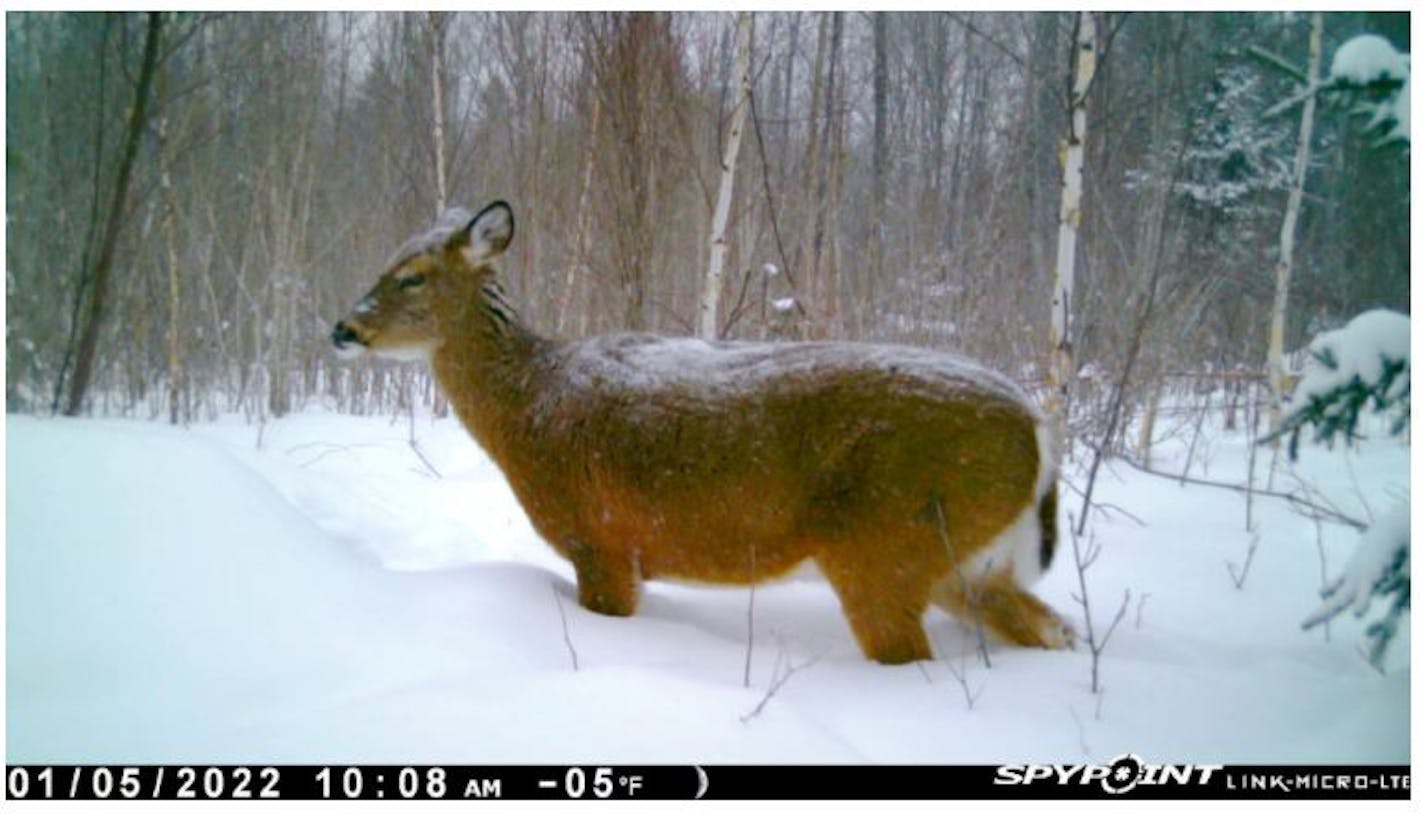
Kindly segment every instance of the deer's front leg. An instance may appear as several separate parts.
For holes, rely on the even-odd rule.
[[[639,578],[633,558],[628,553],[605,550],[581,541],[571,539],[566,541],[566,552],[576,571],[580,605],[592,611],[611,616],[630,616],[635,611],[638,599]]]

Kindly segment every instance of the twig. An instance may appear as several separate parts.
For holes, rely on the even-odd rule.
[[[427,469],[437,478],[443,478],[441,474],[427,458],[420,449],[416,440],[412,438],[409,441],[409,445],[416,454]]]
[[[1124,589],[1124,595],[1123,600],[1112,622],[1108,628],[1098,646],[1098,651],[1101,652],[1107,645],[1118,626],[1124,620],[1131,598],[1131,593],[1130,589]]]
[[[1139,595],[1134,625],[1135,629],[1140,629],[1143,622],[1143,609],[1148,598],[1150,598],[1151,593],[1143,593]]]
[[[572,665],[574,672],[579,671],[579,659],[575,648],[570,636],[567,619],[562,604],[560,595],[556,586],[551,582],[551,588],[558,610],[560,618],[564,641],[571,657]]]
[[[1367,528],[1366,523],[1340,512],[1321,506],[1295,495],[1281,492],[1261,489],[1253,489],[1252,494],[1281,499],[1317,512],[1336,521],[1362,531]],[[1248,490],[1245,486],[1191,477],[1183,479],[1180,475],[1168,474],[1145,467],[1128,458],[1119,456],[1118,459],[1137,470],[1147,474],[1173,480],[1181,480],[1191,484],[1244,492]]]
[[[747,295],[752,274],[751,268],[747,267],[744,271],[740,288],[737,297],[717,334],[717,339],[723,339],[729,336],[732,329],[739,321],[748,308]]]
[[[1008,57],[1022,69],[1027,69],[1027,61],[1013,49],[987,33],[975,25],[963,14],[952,12],[944,12],[948,17]]]
[[[1077,727],[1079,746],[1082,753],[1085,756],[1091,757],[1091,750],[1086,741],[1086,735],[1084,725],[1072,705],[1070,704],[1068,708],[1073,719]]]
[[[1297,93],[1270,107],[1260,115],[1260,119],[1267,120],[1278,116],[1301,104],[1327,87],[1327,84],[1314,83]]]
[[[964,665],[956,668],[953,662],[946,657],[945,662],[946,667],[959,685],[963,693],[967,709],[972,711],[976,702],[984,690],[984,684],[980,684],[978,690],[971,691],[968,681],[968,672],[966,656],[961,653],[960,660]]]
[[[1095,501],[1090,503],[1090,509],[1100,512],[1105,516],[1110,516],[1113,512],[1124,516],[1139,526],[1144,528],[1149,527],[1145,521],[1120,506],[1113,503]],[[1060,482],[1068,487],[1071,492],[1083,497],[1083,491],[1075,485],[1072,481],[1060,476]]]
[[[1365,512],[1367,519],[1372,523],[1376,520],[1376,515],[1370,503],[1361,489],[1360,484],[1353,465],[1353,458],[1347,453],[1341,458],[1344,460],[1349,477],[1352,490]]]
[[[1258,445],[1248,445],[1248,466],[1246,491],[1245,526],[1248,531],[1253,530],[1253,512],[1255,491],[1254,480],[1255,467]],[[1248,410],[1247,422],[1251,425],[1251,434],[1254,436],[1260,413],[1260,405],[1253,400]],[[1180,482],[1184,484],[1191,479],[1184,473]]]
[[[1095,448],[1089,467],[1086,486],[1076,532],[1081,535],[1087,522],[1088,509],[1099,468],[1114,438],[1120,421],[1128,387],[1132,380],[1134,368],[1139,359],[1148,327],[1152,323],[1158,295],[1158,283],[1164,260],[1166,242],[1161,238],[1166,231],[1169,211],[1164,198],[1159,206],[1160,214],[1155,231],[1149,229],[1148,235],[1156,234],[1150,239],[1154,245],[1143,306],[1137,317],[1118,379],[1114,384],[1101,446]],[[1169,184],[1174,185],[1182,175],[1186,147],[1190,139],[1184,139],[1179,146]]]
[[[963,574],[961,566],[955,555],[955,550],[948,534],[947,522],[940,497],[935,495],[932,502],[935,512],[937,530],[954,566],[954,573],[959,586],[959,591],[963,597],[973,620],[973,628],[976,635],[978,651],[986,668],[992,667],[987,644],[987,639],[982,619],[977,612],[979,595],[977,589],[972,588]]]
[[[800,317],[805,318],[806,313],[797,294],[797,289],[794,274],[787,255],[778,221],[775,201],[767,172],[768,164],[765,146],[756,105],[756,96],[754,92],[748,96],[752,120],[762,166],[762,177],[764,194],[766,198],[769,218],[782,265],[781,270],[787,277],[788,284],[793,295],[795,307]]]
[[[1322,588],[1329,583],[1327,557],[1323,541],[1323,532],[1319,517],[1313,518],[1316,535],[1316,543],[1320,566],[1321,584]],[[1323,628],[1326,644],[1331,641],[1330,625],[1331,619],[1327,618],[1323,622]]]
[[[374,443],[338,444],[318,441],[296,445],[286,449],[285,453],[289,456],[306,449],[320,446],[326,449],[310,459],[300,463],[299,467],[309,467],[329,455],[335,453],[344,453],[351,454],[351,450],[355,448],[368,447],[379,448],[380,444]]]
[[[1314,485],[1306,480],[1292,469],[1286,473],[1295,481],[1296,489],[1303,493],[1308,502],[1318,506],[1325,512],[1338,517],[1346,516],[1336,503],[1327,495]],[[1362,521],[1361,531],[1367,528],[1373,519],[1372,515],[1370,520]],[[1314,520],[1320,519],[1320,514],[1300,514]]]
[[[1283,71],[1303,83],[1308,81],[1306,72],[1282,57],[1259,46],[1252,46],[1247,49],[1247,53],[1256,58]]]
[[[1091,689],[1095,694],[1100,690],[1099,677],[1100,657],[1118,626],[1126,615],[1132,592],[1125,588],[1123,600],[1111,623],[1100,640],[1095,632],[1086,580],[1086,571],[1101,553],[1101,547],[1097,542],[1095,536],[1091,536],[1086,551],[1080,543],[1080,539],[1070,514],[1069,534],[1079,581],[1079,592],[1072,596],[1083,608],[1085,623],[1086,639],[1091,657]]]
[[[816,663],[823,657],[824,653],[818,654],[799,664],[792,664],[784,643],[780,643],[776,660],[773,667],[773,680],[766,693],[754,709],[740,718],[743,724],[760,715],[765,706],[779,690],[795,673]],[[784,663],[785,669],[781,671]]]
[[[1203,404],[1197,413],[1192,435],[1186,455],[1182,473],[1183,479],[1188,475],[1206,417],[1211,409],[1211,399],[1212,395],[1209,391]]]
[[[742,686],[749,690],[752,685],[752,617],[756,607],[756,585],[752,584],[746,595],[746,659],[742,666]]]
[[[1238,574],[1234,563],[1227,561],[1226,566],[1235,586],[1238,590],[1242,589],[1248,574],[1259,544],[1259,532],[1253,531],[1251,540],[1244,563]]]

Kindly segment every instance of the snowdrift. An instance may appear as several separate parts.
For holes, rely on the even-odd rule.
[[[1381,677],[1358,656],[1356,622],[1336,626],[1329,639],[1298,630],[1321,582],[1315,527],[1288,510],[1258,499],[1260,546],[1244,588],[1237,590],[1223,566],[1247,552],[1240,496],[1121,471],[1105,473],[1101,499],[1135,515],[1109,514],[1094,524],[1105,551],[1089,575],[1095,618],[1109,620],[1129,588],[1134,602],[1103,658],[1104,695],[1088,691],[1088,655],[993,647],[989,669],[977,662],[972,634],[936,611],[926,620],[940,660],[890,669],[863,660],[828,586],[808,580],[765,586],[755,592],[750,686],[745,686],[749,591],[650,584],[636,617],[612,620],[578,608],[570,570],[536,538],[497,472],[452,420],[416,422],[419,456],[408,443],[405,423],[305,413],[258,429],[233,420],[184,430],[137,422],[8,418],[6,471],[7,763],[968,763],[1105,760],[1128,750],[1151,762],[1408,762],[1409,671],[1405,654]],[[1359,476],[1407,472],[1407,447],[1379,442],[1356,454],[1309,452],[1303,463],[1345,508],[1360,491],[1340,474],[1339,457],[1356,457]],[[1081,621],[1071,554],[1066,540],[1041,595],[1072,620]],[[1241,441],[1216,440],[1212,478],[1230,479]],[[1351,531],[1325,529],[1323,545],[1337,567],[1349,553]],[[971,709],[956,674],[978,695]]]

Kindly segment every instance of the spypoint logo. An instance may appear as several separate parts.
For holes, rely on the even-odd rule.
[[[1207,785],[1214,773],[1222,769],[1222,765],[1159,765],[1146,763],[1131,753],[1119,756],[1106,765],[1086,764],[1041,764],[1007,765],[998,767],[994,780],[995,785],[1029,785],[1051,783],[1059,785],[1100,785],[1104,792],[1114,795],[1124,794],[1138,786],[1169,785]]]
[[[1108,775],[1102,779],[1102,785],[1104,790],[1112,794],[1123,794],[1136,786],[1143,773],[1143,765],[1137,757],[1130,754],[1126,754],[1114,759],[1110,765]]]

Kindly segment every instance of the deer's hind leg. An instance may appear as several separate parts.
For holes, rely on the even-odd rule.
[[[852,630],[864,654],[875,661],[886,664],[897,664],[930,659],[932,655],[922,617],[928,606],[935,570],[917,570],[915,565],[898,562],[879,551],[878,543],[863,543],[861,547],[843,543],[842,547],[819,554],[815,560],[836,592]]]
[[[940,580],[932,590],[931,601],[966,624],[979,623],[1000,640],[1014,645],[1052,649],[1071,648],[1075,642],[1074,629],[1037,597],[1017,585],[1010,570],[977,577],[969,577],[955,571]]]

